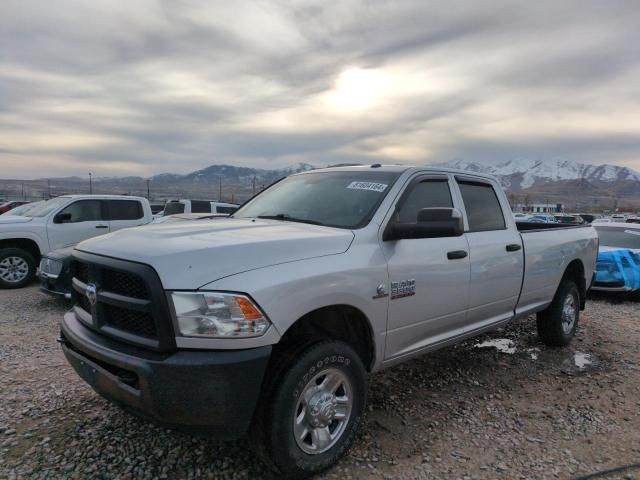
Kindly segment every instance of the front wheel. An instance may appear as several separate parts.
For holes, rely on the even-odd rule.
[[[36,270],[35,260],[31,254],[25,250],[18,248],[5,248],[0,250],[0,288],[21,288],[28,284],[34,277]]]
[[[569,344],[576,332],[579,319],[580,305],[580,296],[578,288],[574,282],[569,280],[562,280],[554,298],[550,306],[537,314],[537,328],[540,339],[546,344],[550,346],[564,346]]]
[[[278,471],[289,478],[306,478],[327,469],[339,460],[348,450],[353,442],[365,408],[367,392],[366,371],[357,353],[346,343],[335,341],[324,341],[309,347],[294,359],[292,364],[283,369],[275,382],[276,387],[268,398],[264,421],[264,445],[267,455]]]

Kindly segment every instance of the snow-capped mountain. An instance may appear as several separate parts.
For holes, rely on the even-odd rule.
[[[640,172],[624,167],[612,165],[594,165],[565,160],[543,160],[515,159],[501,162],[484,163],[462,160],[454,160],[440,164],[440,166],[491,174],[499,178],[504,188],[512,190],[520,190],[556,181],[581,179],[591,182],[612,182],[625,181],[640,182]]]

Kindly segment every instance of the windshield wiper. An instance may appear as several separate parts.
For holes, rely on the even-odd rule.
[[[324,226],[324,223],[318,221],[293,217],[287,214],[283,214],[269,215],[260,215],[256,218],[263,219],[269,219],[294,222],[305,223],[315,225]]]

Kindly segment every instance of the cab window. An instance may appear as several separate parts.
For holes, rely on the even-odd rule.
[[[164,216],[167,216],[176,214],[180,214],[184,213],[185,209],[185,205],[181,202],[173,201],[174,202],[170,202],[166,203],[164,210]]]
[[[216,209],[216,213],[229,214],[233,214],[237,209],[237,207],[221,206],[217,206]]]
[[[503,213],[497,196],[491,184],[479,182],[469,182],[458,180],[458,184],[460,189],[469,225],[469,232],[475,232],[497,230],[502,230],[506,228]]]
[[[452,208],[453,204],[448,181],[445,179],[426,179],[416,182],[400,201],[397,206],[394,221],[401,223],[413,223],[417,221],[418,212],[422,209],[427,208]]]
[[[105,214],[104,216],[102,201],[98,200],[80,200],[69,205],[60,212],[61,215],[69,215],[69,219],[65,219],[65,223],[75,223],[93,221],[101,221],[105,220]]]
[[[191,213],[211,213],[211,203],[206,201],[191,200]]]
[[[140,202],[133,200],[109,200],[108,203],[110,218],[112,220],[137,220],[143,218],[144,214]]]

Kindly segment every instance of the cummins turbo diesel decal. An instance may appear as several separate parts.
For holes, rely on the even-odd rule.
[[[415,295],[415,279],[409,279],[396,282],[391,282],[391,299],[402,298]]]

